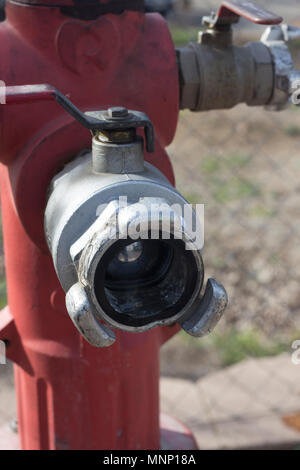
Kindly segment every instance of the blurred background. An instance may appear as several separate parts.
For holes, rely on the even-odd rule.
[[[230,301],[224,317],[213,334],[202,340],[192,338],[181,332],[162,348],[162,394],[165,409],[187,422],[195,433],[201,448],[293,448],[300,444],[300,367],[291,363],[292,342],[300,337],[300,140],[300,109],[292,106],[278,113],[241,105],[229,111],[213,111],[206,113],[181,112],[176,138],[168,150],[175,170],[177,186],[190,203],[205,203],[205,242],[203,254],[207,277],[216,277],[226,287]],[[196,39],[202,16],[217,8],[220,3],[216,0],[154,2],[169,4],[167,17],[175,44],[179,46]],[[300,26],[300,3],[293,0],[282,2],[278,0],[263,1],[255,0],[258,4],[283,16],[286,22]],[[235,43],[240,44],[259,39],[265,27],[241,21],[235,31]],[[296,65],[300,68],[300,40],[290,43]]]
[[[300,444],[300,367],[291,362],[293,341],[300,338],[300,251],[299,246],[300,222],[300,109],[292,106],[278,113],[241,105],[229,111],[213,111],[203,114],[181,111],[176,138],[168,150],[174,167],[178,189],[191,203],[205,203],[205,244],[203,254],[207,277],[215,277],[226,287],[230,300],[227,312],[213,334],[201,341],[180,333],[163,347],[161,355],[162,376],[161,383],[162,409],[184,421],[194,432],[200,448],[206,449],[273,448],[298,448]],[[201,17],[220,6],[219,0],[146,0],[148,11],[158,11],[167,18],[176,47],[196,38],[201,25]],[[298,0],[271,0],[267,1],[255,0],[258,4],[283,16],[286,23],[300,26],[300,8]],[[241,21],[235,31],[235,43],[242,44],[250,40],[259,40],[264,28]],[[14,397],[5,395],[4,385],[0,385],[0,406],[6,418],[14,412]],[[0,302],[2,307],[6,304],[5,281],[5,265],[2,249],[1,254]],[[296,65],[300,68],[300,41],[294,41],[291,46]],[[13,388],[11,370],[5,367],[5,381],[9,390]],[[0,368],[3,377],[4,368]]]

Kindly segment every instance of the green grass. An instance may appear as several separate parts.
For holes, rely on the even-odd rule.
[[[294,125],[290,125],[284,129],[285,134],[291,137],[299,137],[300,135],[300,129],[299,127]]]
[[[214,157],[210,157],[203,159],[203,161],[201,163],[201,170],[205,172],[205,173],[212,174],[216,173],[220,170],[222,166],[221,157],[220,158]]]
[[[234,174],[226,179],[220,177],[219,175],[224,175],[224,171],[230,172],[236,169],[242,168],[247,166],[251,159],[249,155],[240,153],[234,153],[229,155],[219,156],[208,156],[202,159],[200,164],[202,172],[206,174],[212,186],[212,193],[215,199],[218,203],[227,202],[244,198],[249,198],[258,196],[260,194],[260,190],[257,185],[246,179]]]
[[[216,336],[215,341],[215,346],[221,357],[222,361],[222,365],[226,366],[240,362],[250,356],[255,358],[275,356],[287,350],[287,346],[279,341],[268,341],[264,338],[256,331],[254,330],[239,332],[233,330],[225,334]]]
[[[183,27],[175,25],[169,25],[169,29],[171,33],[172,38],[174,42],[175,46],[182,46],[192,41],[197,41],[198,37],[198,32],[202,29],[199,27],[189,27],[191,26]]]
[[[291,344],[295,337],[299,337],[299,333],[295,333],[287,340],[276,338],[269,339],[262,335],[260,331],[253,329],[243,331],[239,331],[235,329],[231,329],[226,332],[221,333],[215,332],[210,335],[200,340],[187,335],[182,332],[180,336],[181,340],[193,347],[217,354],[221,366],[224,367],[232,365],[250,357],[254,358],[271,357],[290,350]]]
[[[223,181],[219,179],[214,181],[213,185],[214,187],[213,191],[213,195],[215,199],[218,203],[222,203],[248,198],[258,197],[260,195],[260,191],[259,187],[255,184],[243,178],[233,176],[227,180]]]
[[[203,199],[201,195],[197,193],[187,193],[183,194],[183,196],[189,203],[193,205],[197,204],[201,204]]]
[[[250,161],[251,157],[247,154],[238,153],[235,153],[222,156],[208,156],[203,158],[200,164],[202,171],[209,174],[213,174],[218,172],[224,169],[231,170],[246,167]]]
[[[289,42],[289,49],[293,51],[299,51],[300,47],[300,39],[294,39],[294,40]]]
[[[245,154],[233,153],[235,154],[226,155],[221,157],[211,156],[203,158],[200,164],[201,170],[207,177],[212,187],[211,192],[216,202],[221,203],[228,202],[245,198],[253,198],[260,195],[260,188],[254,183],[243,177],[233,174],[226,179],[225,179],[219,175],[224,175],[224,169],[231,171],[235,169],[242,168],[248,165],[250,159],[249,155]],[[192,193],[183,195],[191,204],[199,203],[202,199],[200,194]]]
[[[5,277],[1,277],[3,278],[0,278],[0,309],[4,308],[7,304],[6,284],[6,280]]]
[[[249,209],[248,214],[252,217],[262,218],[266,218],[273,217],[276,213],[277,212],[273,209],[267,207],[260,204],[258,204],[253,207]]]

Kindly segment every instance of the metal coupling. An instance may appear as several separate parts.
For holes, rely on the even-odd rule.
[[[61,93],[52,86],[43,84],[7,87],[6,92],[7,105],[45,100],[55,100],[82,125],[90,130],[93,136],[92,151],[81,152],[52,180],[45,212],[45,234],[57,275],[66,294],[66,308],[77,329],[90,344],[97,347],[109,347],[115,340],[115,329],[131,332],[141,332],[160,325],[170,325],[178,322],[190,334],[200,336],[209,333],[224,312],[227,302],[227,296],[224,288],[214,280],[209,280],[203,296],[202,291],[204,270],[201,252],[202,245],[197,236],[197,214],[159,170],[144,160],[144,144],[148,152],[154,152],[154,133],[153,124],[145,113],[120,107],[83,113]],[[135,132],[139,127],[144,129],[145,141]]]
[[[154,150],[154,138],[153,127],[147,116],[137,111],[128,111],[123,108],[112,108],[107,111],[88,113],[79,119],[84,122],[87,118],[93,135],[92,151],[77,156],[52,181],[45,213],[45,232],[58,277],[65,292],[67,310],[76,327],[88,342],[97,347],[109,347],[115,340],[115,329],[136,333],[146,331],[157,326],[178,323],[191,335],[202,336],[209,333],[221,317],[227,305],[226,290],[218,283],[210,278],[203,296],[204,267],[201,252],[203,238],[199,220],[195,211],[170,183],[158,169],[143,160],[144,141],[135,132],[137,127],[145,127],[146,143],[149,152]]]
[[[288,103],[291,96],[298,88],[298,94],[299,96],[300,70],[295,70],[292,56],[287,43],[293,40],[300,38],[300,28],[284,24],[279,25],[274,25],[267,28],[261,37],[261,41],[269,50],[272,57],[274,72],[274,87],[272,97],[268,104],[269,109],[279,110],[284,109]]]
[[[132,332],[143,332],[160,325],[170,325],[176,322],[180,323],[183,329],[194,336],[202,336],[209,333],[222,315],[227,303],[227,296],[224,288],[214,280],[209,279],[204,296],[201,291],[204,278],[204,268],[200,249],[184,217],[187,201],[173,188],[159,171],[148,163],[144,163],[144,171],[137,173],[94,173],[93,168],[93,157],[91,152],[76,158],[53,180],[45,215],[45,229],[55,268],[62,286],[66,292],[66,304],[68,312],[75,325],[88,342],[97,347],[111,346],[115,339],[114,329]],[[196,214],[191,208],[191,216],[195,225]]]

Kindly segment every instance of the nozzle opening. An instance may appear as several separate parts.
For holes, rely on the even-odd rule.
[[[173,237],[168,240],[162,239],[161,233],[159,239],[117,240],[107,251],[99,263],[95,273],[94,284],[95,295],[103,311],[115,321],[122,324],[135,327],[144,326],[154,322],[170,318],[181,312],[193,295],[195,289],[201,288],[203,280],[203,266],[199,269],[192,251],[187,250],[184,242]]]

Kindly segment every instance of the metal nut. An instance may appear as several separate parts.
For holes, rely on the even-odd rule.
[[[128,116],[128,112],[127,108],[123,107],[112,107],[108,109],[108,116],[111,118],[124,118]]]

